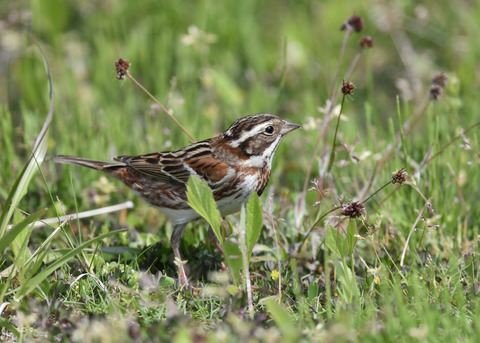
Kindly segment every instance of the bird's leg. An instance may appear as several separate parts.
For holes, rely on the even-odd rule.
[[[208,233],[209,240],[210,239],[214,244],[224,257],[225,257],[225,254],[223,249],[218,240],[210,225]],[[226,266],[225,262],[221,262],[221,266],[222,270],[226,270]]]
[[[179,248],[180,246],[180,239],[187,224],[178,224],[174,225],[174,229],[170,240],[172,248],[174,252],[175,256],[175,263],[177,266],[181,285],[188,285],[188,279],[184,267],[185,262],[182,259]]]
[[[218,239],[213,231],[213,229],[209,225],[208,237],[214,244],[220,252],[224,255],[224,251],[218,240]]]

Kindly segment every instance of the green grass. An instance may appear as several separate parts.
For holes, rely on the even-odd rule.
[[[0,314],[1,340],[130,341],[280,341],[382,342],[387,341],[475,342],[480,333],[478,248],[480,175],[479,126],[460,134],[479,120],[478,43],[480,5],[474,2],[354,1],[197,1],[189,4],[179,1],[89,1],[32,0],[0,4],[0,166],[0,211],[9,210],[6,201],[30,155],[48,112],[50,101],[47,77],[40,52],[26,33],[30,31],[39,42],[50,65],[55,94],[53,118],[49,129],[46,158],[65,154],[107,161],[116,154],[136,154],[180,148],[190,143],[188,138],[132,81],[117,81],[113,62],[120,57],[130,59],[132,75],[165,105],[198,141],[221,132],[236,119],[249,113],[272,112],[305,127],[287,136],[276,153],[269,187],[260,199],[264,212],[263,229],[251,256],[249,271],[253,288],[254,320],[249,319],[247,294],[241,283],[237,288],[230,272],[221,272],[223,257],[207,237],[207,223],[200,221],[188,225],[180,246],[194,282],[204,286],[203,295],[179,288],[169,240],[172,228],[164,216],[138,199],[127,188],[95,171],[43,162],[10,220],[0,223],[18,225],[13,234],[0,236],[0,304],[7,303]],[[328,124],[325,136],[319,129],[327,120],[324,109],[331,93],[345,32],[338,29],[353,12],[364,18],[365,31],[351,34],[346,44],[336,90],[359,49],[358,42],[363,34],[374,37],[374,48],[364,51],[348,80],[357,85],[354,94],[346,97],[336,140],[335,159],[330,172],[325,173],[334,139],[336,116]],[[55,232],[57,226],[28,229],[29,216],[46,208],[43,219],[115,204],[132,199],[136,208],[71,222]],[[362,200],[386,184],[401,167],[411,176],[404,186],[390,184],[365,203],[366,214],[353,220],[339,215],[339,209],[319,218],[343,203]],[[432,101],[422,110],[434,74],[446,72],[449,81],[438,100]],[[237,214],[222,223],[222,231],[238,233],[244,224]],[[304,212],[299,206],[310,163],[313,168],[305,186],[310,189],[315,178],[323,187],[307,191]],[[414,124],[401,128],[412,117]],[[317,139],[320,150],[313,156]]]

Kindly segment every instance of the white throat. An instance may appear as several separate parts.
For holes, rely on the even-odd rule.
[[[267,165],[269,170],[270,169],[273,156],[276,150],[277,149],[282,137],[278,136],[274,142],[266,149],[263,151],[262,155],[258,155],[252,156],[249,158],[248,163],[253,167],[257,168],[262,169]]]

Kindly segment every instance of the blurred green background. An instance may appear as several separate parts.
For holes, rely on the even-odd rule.
[[[48,156],[63,154],[106,160],[117,154],[137,154],[179,148],[189,144],[188,137],[130,80],[120,81],[115,78],[114,61],[121,57],[131,60],[130,72],[165,105],[172,109],[177,119],[198,139],[208,138],[224,130],[236,119],[249,113],[270,112],[303,125],[304,129],[289,136],[281,146],[274,160],[272,180],[277,195],[287,191],[293,202],[301,190],[325,109],[331,90],[344,33],[339,27],[353,12],[364,18],[364,32],[352,34],[347,43],[339,75],[340,82],[357,52],[362,34],[374,39],[374,47],[364,52],[350,78],[357,86],[354,95],[347,98],[338,140],[345,147],[337,153],[338,165],[334,180],[337,193],[352,196],[360,191],[371,175],[380,155],[393,140],[401,125],[427,95],[431,79],[437,72],[446,72],[450,81],[442,97],[429,108],[402,148],[408,156],[396,156],[379,171],[378,187],[400,166],[412,170],[423,160],[429,150],[436,151],[478,118],[479,104],[477,100],[480,51],[477,38],[480,5],[476,2],[423,1],[281,1],[271,2],[249,1],[145,1],[138,3],[123,1],[32,1],[1,2],[0,13],[2,18],[0,36],[0,89],[2,140],[0,197],[5,198],[14,176],[29,154],[29,149],[46,115],[49,103],[46,78],[40,55],[27,34],[31,32],[43,47],[51,67],[56,94],[54,119],[51,127]],[[476,196],[465,194],[460,202],[456,186],[478,185],[478,175],[470,153],[459,145],[444,152],[433,164],[441,168],[426,168],[419,179],[425,192],[435,199],[442,200],[445,193],[448,200],[437,204],[439,210],[468,209],[475,206]],[[112,192],[99,181],[99,173],[77,168],[67,169],[45,163],[47,185],[66,202],[67,212],[75,207],[70,195],[76,194],[79,209],[119,202],[135,196],[120,187],[120,193]],[[45,183],[39,175],[24,206],[30,211],[49,204]],[[92,200],[91,192],[108,192],[106,201]],[[318,175],[319,159],[317,155],[311,179]],[[478,134],[473,131],[471,146],[477,148]],[[318,199],[310,191],[307,206]],[[333,123],[327,135],[333,136]],[[357,164],[351,156],[361,158]]]
[[[450,2],[384,1],[294,1],[261,2],[257,1],[200,1],[196,2],[146,1],[139,3],[124,1],[70,1],[51,0],[3,2],[0,11],[2,18],[1,45],[2,51],[0,100],[3,105],[3,117],[9,111],[15,126],[14,136],[31,141],[48,109],[46,81],[38,54],[26,33],[31,31],[45,49],[52,68],[56,91],[55,115],[51,138],[52,153],[64,153],[104,159],[116,153],[140,153],[184,146],[189,140],[132,83],[115,81],[114,61],[121,56],[132,62],[130,71],[151,92],[174,110],[176,116],[196,138],[202,139],[224,130],[235,119],[246,114],[260,112],[275,112],[290,120],[306,124],[308,117],[322,119],[317,107],[324,106],[329,95],[343,33],[338,28],[354,12],[365,19],[365,32],[351,36],[340,76],[358,49],[357,42],[363,33],[372,36],[375,46],[361,61],[350,79],[358,86],[345,111],[349,121],[343,128],[346,136],[367,131],[366,111],[378,132],[376,147],[385,146],[389,119],[396,120],[396,94],[407,100],[417,99],[424,95],[433,74],[439,71],[451,73],[454,91],[461,92],[463,99],[473,99],[478,87],[472,80],[478,78],[479,50],[476,43],[478,3],[469,1]],[[301,137],[289,137],[290,153],[283,149],[283,159],[295,159],[300,167],[310,156],[309,144],[316,132],[307,132]],[[461,127],[478,108],[469,100],[448,111],[449,115],[442,118],[441,124],[452,128]],[[7,178],[12,162],[3,164]],[[16,139],[14,148],[22,153],[20,142]]]
[[[31,1],[1,2],[0,60],[0,90],[2,137],[0,197],[5,198],[14,177],[29,154],[29,149],[46,115],[49,103],[46,77],[39,53],[26,33],[31,32],[42,45],[51,66],[55,88],[55,111],[50,133],[48,156],[66,154],[108,161],[117,154],[138,154],[179,148],[189,144],[188,137],[130,80],[120,81],[115,78],[114,61],[120,57],[130,59],[132,75],[173,112],[176,118],[200,141],[226,129],[236,119],[249,113],[270,112],[305,126],[284,141],[275,157],[271,182],[278,195],[287,191],[293,202],[302,189],[318,132],[315,128],[322,121],[334,78],[344,33],[339,27],[354,13],[364,18],[364,32],[352,34],[347,43],[339,75],[340,82],[358,50],[362,34],[374,39],[374,47],[364,52],[350,78],[356,85],[355,94],[347,98],[338,141],[345,146],[338,154],[334,182],[338,194],[356,195],[368,180],[380,155],[393,140],[401,125],[427,95],[431,79],[437,72],[446,72],[450,81],[442,97],[430,107],[402,148],[409,156],[394,158],[379,171],[378,187],[400,166],[412,171],[422,161],[429,150],[436,151],[478,118],[479,105],[477,101],[480,52],[477,37],[480,6],[476,1],[415,1],[240,1],[144,1],[137,3],[126,1]],[[442,168],[426,168],[421,176],[423,191],[439,201],[446,193],[448,201],[437,204],[439,210],[451,209],[452,203],[460,209],[473,207],[477,197],[467,195],[459,202],[457,189],[447,185],[478,185],[478,177],[469,152],[458,146],[443,153],[433,164]],[[117,194],[100,182],[98,173],[78,168],[63,169],[46,162],[43,167],[49,188],[66,203],[67,211],[74,210],[73,193],[77,198],[79,209],[118,202],[136,198],[120,186]],[[23,204],[29,212],[49,204],[45,182],[38,176]],[[92,199],[91,193],[106,192],[109,197]],[[317,155],[311,179],[318,175],[319,159]],[[309,191],[307,206],[316,201],[316,195]],[[479,135],[474,131],[470,136],[474,147]],[[335,126],[331,123],[328,135],[332,137]],[[401,116],[396,113],[398,96]],[[360,157],[356,164],[352,156]]]
[[[328,260],[321,260],[328,250],[320,244],[326,229],[339,223],[319,223],[308,248],[298,257],[299,243],[320,214],[338,204],[341,194],[348,200],[359,194],[373,177],[371,192],[390,180],[392,172],[404,167],[411,174],[428,155],[436,152],[480,118],[480,63],[480,1],[458,0],[278,1],[186,1],[54,0],[0,1],[0,206],[4,206],[6,197],[30,153],[30,148],[47,115],[49,104],[47,78],[40,53],[27,34],[31,33],[43,48],[51,68],[55,90],[55,112],[49,135],[48,157],[64,154],[108,161],[112,156],[178,149],[189,144],[188,138],[131,80],[117,81],[114,61],[121,57],[131,61],[130,73],[165,105],[197,140],[209,138],[226,129],[237,117],[260,112],[274,113],[304,126],[285,138],[275,156],[269,190],[274,194],[274,215],[284,248],[286,302],[299,319],[301,332],[307,336],[324,323],[334,319],[340,326],[327,326],[325,338],[333,340],[339,335],[351,342],[338,332],[354,327],[358,341],[378,329],[378,341],[407,336],[422,341],[428,332],[444,333],[443,339],[474,333],[478,302],[470,303],[478,294],[478,259],[474,252],[478,244],[479,222],[480,159],[478,126],[445,150],[411,179],[436,209],[427,222],[439,227],[412,233],[405,265],[413,267],[410,272],[396,269],[410,231],[425,201],[413,187],[405,186],[386,200],[390,187],[368,202],[365,219],[371,240],[358,241],[355,253],[355,289],[360,289],[358,307],[349,308],[334,294],[325,302],[324,293],[329,289]],[[103,179],[97,171],[44,163],[19,208],[29,213],[50,206],[47,216],[55,216],[48,190],[64,204],[61,211],[71,213],[133,200],[137,208],[126,213],[97,219],[77,230],[91,236],[124,225],[131,230],[115,243],[138,247],[169,238],[165,218],[114,181]],[[326,163],[319,156],[330,151],[335,121],[330,123],[325,142],[314,157],[311,178],[305,180],[332,88],[345,32],[339,28],[354,13],[364,18],[365,29],[348,37],[336,89],[359,50],[361,35],[370,35],[375,46],[363,52],[349,80],[357,85],[354,94],[346,98],[337,141],[339,145],[324,201],[318,209],[312,207],[320,195],[308,191],[304,217],[295,209],[305,181],[309,187]],[[449,83],[438,100],[431,103],[404,141],[394,143],[402,125],[428,97],[431,79],[439,72],[446,72]],[[203,230],[187,229],[183,242],[186,258],[199,263],[213,259],[205,247],[206,225],[194,224]],[[305,302],[308,285],[317,283],[317,305],[334,306],[335,311],[314,313]],[[276,282],[269,275],[275,265],[262,261],[253,267],[270,282],[257,297],[275,293]],[[186,306],[181,295],[174,300],[193,318],[202,318],[201,306],[189,300]],[[269,230],[264,230],[259,242],[271,249],[277,244]],[[385,151],[391,144],[398,144],[392,155],[375,170]],[[35,230],[31,240],[37,245],[50,231]],[[227,317],[205,311],[212,316],[201,323],[221,322]],[[237,326],[230,324],[242,338],[244,322]],[[151,234],[147,238],[135,236],[136,230]],[[158,320],[164,320],[167,310],[161,307]],[[462,261],[465,251],[471,252],[472,260]],[[163,300],[154,299],[152,307],[160,308]],[[88,311],[102,313],[112,310],[108,307]],[[262,204],[267,210],[268,196],[262,196]],[[432,263],[427,258],[427,253],[439,259]],[[244,305],[241,299],[229,299],[234,303]],[[371,272],[375,268],[383,269],[384,274]],[[427,331],[420,330],[425,318]],[[350,311],[362,314],[350,317]]]

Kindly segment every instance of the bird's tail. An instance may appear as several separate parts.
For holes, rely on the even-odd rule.
[[[81,166],[101,171],[108,173],[118,168],[125,167],[125,164],[121,163],[117,163],[103,162],[84,158],[68,156],[60,155],[59,156],[52,158],[51,161],[61,164],[67,164]]]

